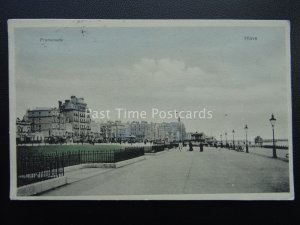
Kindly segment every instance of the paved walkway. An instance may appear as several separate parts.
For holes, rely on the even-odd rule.
[[[251,147],[250,149],[249,147],[249,152],[253,154],[255,154],[269,157],[272,156],[273,152],[273,149],[271,148],[265,148],[255,147]],[[288,161],[287,153],[289,152],[288,150],[278,149],[276,150],[277,156],[278,158],[284,160]],[[245,152],[245,149],[244,150]]]
[[[74,176],[93,171],[96,175],[73,183],[41,194],[43,196],[79,196],[102,195],[127,195],[172,194],[198,194],[221,193],[252,193],[275,192],[289,192],[289,184],[288,163],[281,160],[255,154],[250,154],[222,149],[209,148],[205,147],[204,152],[199,152],[198,148],[192,152],[175,150],[172,150],[163,154],[155,156],[147,156],[145,160],[117,169],[99,169],[101,174],[97,174],[97,169],[88,170],[84,169],[74,172]]]

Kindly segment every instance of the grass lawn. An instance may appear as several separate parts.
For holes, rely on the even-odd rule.
[[[30,154],[41,153],[56,153],[54,152],[63,153],[71,152],[84,151],[96,151],[115,150],[122,149],[125,147],[123,146],[106,144],[108,145],[82,145],[78,144],[80,145],[57,145],[37,146],[17,146],[17,152],[23,151],[27,151],[25,152]]]

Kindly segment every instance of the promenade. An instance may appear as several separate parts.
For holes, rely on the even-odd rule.
[[[199,152],[199,147],[195,147],[193,152],[188,152],[186,146],[181,152],[176,148],[156,156],[146,156],[146,160],[142,161],[116,169],[83,169],[72,172],[74,177],[84,174],[94,173],[94,176],[88,177],[59,188],[40,194],[40,196],[65,196],[120,195],[140,195],[163,194],[204,194],[227,193],[254,193],[285,192],[289,192],[289,179],[288,162],[282,159],[275,159],[271,158],[271,149],[263,150],[264,152],[269,151],[270,154],[259,154],[259,149],[249,149],[250,153],[240,152],[225,149],[205,147],[203,152]]]

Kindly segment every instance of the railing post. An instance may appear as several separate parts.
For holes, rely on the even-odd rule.
[[[56,152],[55,160],[56,162],[56,176],[59,176],[59,164],[58,157],[58,153]]]
[[[81,153],[80,155],[81,151],[79,149],[78,154],[79,164],[81,164]]]
[[[64,153],[62,151],[61,157],[61,161],[62,171],[63,177],[64,175]]]
[[[68,166],[70,166],[71,165],[70,160],[71,156],[71,152],[69,152],[67,153],[68,161]]]
[[[50,176],[52,176],[52,159],[48,161],[50,161],[49,169],[50,173]]]

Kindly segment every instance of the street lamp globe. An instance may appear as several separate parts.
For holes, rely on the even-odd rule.
[[[275,126],[276,120],[273,114],[272,114],[271,118],[269,120],[273,128]]]
[[[245,125],[244,129],[247,133],[248,129],[248,127],[249,126]]]

